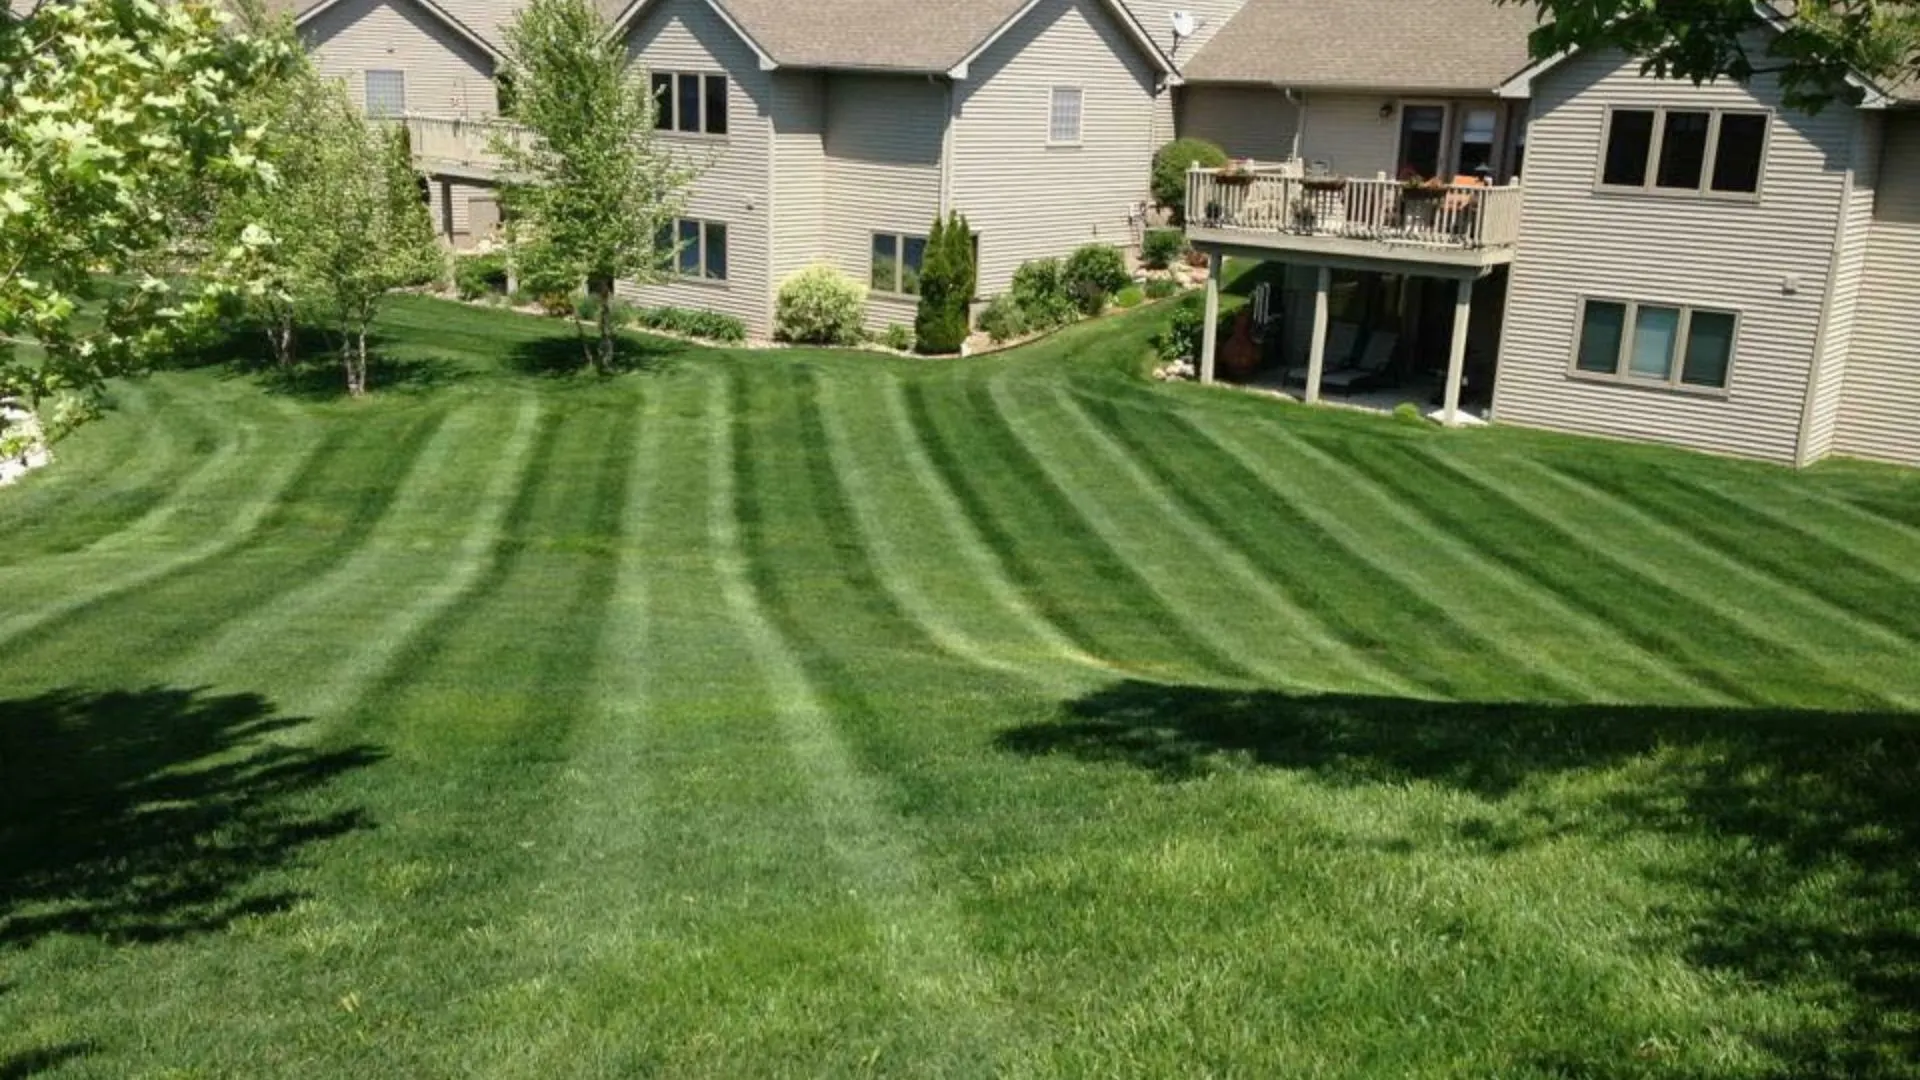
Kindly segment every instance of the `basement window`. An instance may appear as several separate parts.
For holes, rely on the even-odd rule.
[[[1582,377],[1642,385],[1661,385],[1678,389],[1721,391],[1728,386],[1738,321],[1737,313],[1683,306],[1603,299],[1583,300],[1570,374]]]

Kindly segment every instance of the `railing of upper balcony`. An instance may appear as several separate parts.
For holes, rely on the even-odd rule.
[[[407,127],[412,152],[417,161],[428,166],[451,166],[481,172],[496,170],[500,164],[498,155],[491,148],[494,135],[499,134],[512,138],[525,133],[518,125],[491,119],[466,119],[407,114],[394,119]]]
[[[1517,182],[1504,186],[1467,185],[1411,186],[1395,180],[1303,176],[1297,162],[1275,165],[1243,165],[1227,170],[1194,168],[1188,175],[1187,210],[1189,226],[1222,230],[1355,240],[1428,247],[1478,249],[1510,247],[1518,242],[1522,191]]]

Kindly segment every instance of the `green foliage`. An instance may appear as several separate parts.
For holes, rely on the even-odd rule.
[[[1162,362],[1197,361],[1203,348],[1205,320],[1203,297],[1196,295],[1185,298],[1175,305],[1166,328],[1151,340],[1156,355]],[[1233,317],[1232,313],[1222,313],[1216,329],[1221,341],[1231,332]]]
[[[1004,294],[994,298],[982,312],[978,320],[980,328],[996,344],[1015,339],[1029,332],[1030,325],[1025,312],[1019,302],[1012,294]]]
[[[668,332],[725,344],[737,344],[746,340],[746,328],[744,323],[736,317],[717,312],[669,307],[635,309],[629,312],[627,323],[638,328]]]
[[[1146,281],[1143,292],[1148,300],[1160,300],[1176,295],[1180,290],[1178,283],[1169,278],[1157,278]]]
[[[630,62],[626,46],[591,0],[530,0],[506,31],[507,62],[501,75],[510,83],[515,120],[527,130],[528,138],[501,132],[493,141],[508,174],[523,179],[502,187],[503,208],[514,216],[514,246],[530,249],[524,264],[553,264],[555,276],[589,283],[589,291],[608,299],[614,281],[656,282],[670,275],[656,252],[657,237],[678,217],[693,173],[655,140],[655,107],[646,70]],[[598,347],[589,350],[591,363],[603,373],[613,370],[614,323],[600,318]]]
[[[960,351],[970,331],[970,305],[975,289],[977,272],[974,263],[972,233],[965,217],[955,211],[946,221],[934,221],[919,278],[919,301],[915,326],[915,349],[924,354],[952,354]]]
[[[890,324],[881,336],[880,341],[888,348],[903,352],[913,351],[916,343],[915,331],[912,327],[901,324]]]
[[[453,274],[456,292],[462,299],[473,300],[488,295],[503,295],[507,292],[508,278],[507,254],[497,251],[486,253],[459,255],[454,258]]]
[[[1135,284],[1129,284],[1114,295],[1113,303],[1116,308],[1123,309],[1135,308],[1144,302],[1145,296],[1142,286]]]
[[[1426,422],[1419,407],[1411,402],[1402,402],[1394,407],[1392,414],[1395,420],[1403,423],[1424,426]]]
[[[1195,138],[1183,138],[1167,143],[1156,152],[1152,168],[1152,195],[1158,203],[1178,211],[1184,211],[1188,170],[1195,164],[1205,168],[1217,168],[1226,165],[1229,159],[1221,147],[1207,140]]]
[[[135,370],[176,343],[183,324],[212,317],[237,293],[245,293],[266,240],[256,229],[251,247],[220,245],[215,257],[233,266],[233,275],[191,293],[175,285],[181,249],[207,246],[207,225],[220,201],[271,181],[273,168],[257,154],[260,134],[244,117],[240,102],[253,86],[272,79],[295,55],[285,42],[227,28],[223,4],[204,0],[133,4],[124,0],[62,0],[0,18],[0,396],[17,396],[31,405],[61,394],[95,395],[109,376]],[[108,274],[138,286],[107,292],[99,284]]]
[[[862,340],[867,289],[831,265],[818,264],[792,275],[781,285],[776,302],[775,333],[779,340],[801,344],[834,345],[856,345]]]
[[[1019,267],[1013,278],[1010,295],[1020,311],[1027,332],[1041,331],[1065,324],[1077,317],[1078,308],[1068,290],[1062,265],[1058,259],[1042,259],[1028,262]]]
[[[1088,244],[1075,251],[1066,262],[1063,272],[1063,279],[1068,294],[1082,314],[1092,316],[1101,314],[1112,295],[1132,282],[1121,253],[1113,247],[1101,244]]]
[[[1181,257],[1188,248],[1184,230],[1169,228],[1148,230],[1144,235],[1141,250],[1142,263],[1150,269],[1166,269]]]

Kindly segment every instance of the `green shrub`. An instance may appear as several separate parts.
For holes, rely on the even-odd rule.
[[[574,301],[574,309],[577,316],[584,320],[597,322],[600,314],[601,301],[599,297],[591,293],[576,294]],[[611,299],[610,304],[613,322],[617,325],[628,325],[634,323],[634,307],[616,296]]]
[[[745,323],[735,317],[711,311],[662,307],[631,310],[627,312],[626,323],[641,329],[663,331],[725,344],[739,343],[746,339]]]
[[[1066,288],[1081,313],[1091,316],[1101,313],[1112,295],[1129,284],[1131,280],[1120,252],[1112,247],[1100,244],[1089,244],[1075,251],[1066,263],[1063,273]]]
[[[1178,283],[1169,278],[1159,278],[1147,281],[1144,290],[1146,298],[1150,300],[1161,300],[1172,296],[1181,291]]]
[[[1188,360],[1198,363],[1204,340],[1204,299],[1199,296],[1191,296],[1176,304],[1166,330],[1154,337],[1152,343],[1161,362],[1173,362]],[[1217,329],[1219,340],[1224,341],[1231,333],[1234,314],[1228,311],[1220,316]]]
[[[1058,259],[1040,259],[1023,264],[1014,275],[1010,295],[1020,312],[1028,332],[1047,330],[1071,321],[1076,317],[1076,306],[1068,290],[1062,265]]]
[[[1033,329],[1021,305],[1012,294],[1004,294],[993,299],[979,317],[979,327],[996,344],[1020,337]]]
[[[1426,421],[1418,405],[1411,402],[1403,402],[1394,407],[1393,413],[1394,419],[1402,423],[1417,426],[1426,426]]]
[[[1154,229],[1146,232],[1143,238],[1141,252],[1143,265],[1152,269],[1166,269],[1182,256],[1188,246],[1184,232],[1178,229]]]
[[[943,222],[936,219],[931,230],[918,282],[919,301],[915,327],[915,349],[924,354],[952,354],[960,351],[970,331],[970,306],[976,282],[972,235],[965,217],[956,212]]]
[[[457,293],[462,299],[473,300],[491,293],[503,295],[507,292],[507,261],[504,251],[491,253],[456,256],[454,264],[454,280]]]
[[[791,276],[781,285],[777,299],[775,326],[777,339],[794,343],[826,345],[854,345],[862,341],[867,289],[829,264],[816,264]]]
[[[880,338],[881,343],[891,349],[904,352],[911,351],[915,348],[916,340],[914,328],[901,324],[890,324]]]
[[[1122,309],[1129,309],[1138,306],[1144,302],[1145,296],[1143,288],[1136,284],[1130,284],[1115,294],[1113,302],[1115,307]]]
[[[1204,168],[1218,168],[1227,164],[1228,158],[1224,150],[1216,144],[1203,139],[1185,138],[1167,143],[1155,154],[1152,177],[1152,194],[1158,203],[1183,213],[1188,171],[1192,165],[1197,164]]]

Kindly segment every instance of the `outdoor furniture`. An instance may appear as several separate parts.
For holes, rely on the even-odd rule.
[[[1323,382],[1325,371],[1339,370],[1347,366],[1359,335],[1359,327],[1353,323],[1335,322],[1329,328],[1324,360]],[[1287,369],[1285,377],[1288,382],[1305,383],[1309,376],[1309,368],[1306,364]]]
[[[1368,339],[1363,353],[1353,365],[1322,373],[1322,386],[1343,393],[1369,388],[1387,381],[1397,343],[1397,335],[1390,331],[1375,331]]]

